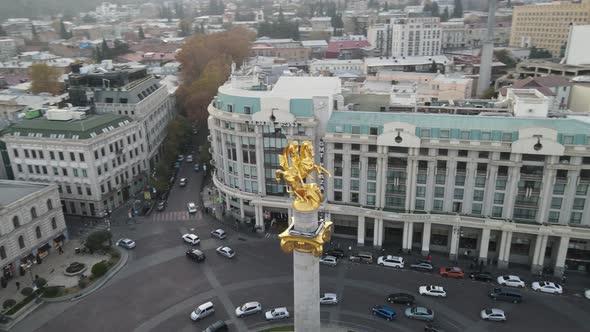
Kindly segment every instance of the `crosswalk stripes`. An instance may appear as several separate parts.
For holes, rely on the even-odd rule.
[[[266,233],[265,236],[265,238],[270,239],[277,239],[279,238],[277,234],[271,233]]]
[[[164,212],[159,212],[151,215],[150,220],[155,221],[185,221],[194,220],[202,218],[202,212],[198,212],[195,214],[189,214],[188,211],[166,211]]]

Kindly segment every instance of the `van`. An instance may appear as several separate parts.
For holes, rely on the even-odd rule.
[[[213,304],[212,302],[207,302],[199,306],[191,313],[190,318],[194,321],[196,321],[204,318],[214,313],[214,309]]]
[[[370,264],[373,262],[373,256],[371,253],[367,252],[358,252],[358,253],[351,255],[349,258],[350,261],[355,262]]]
[[[495,300],[508,301],[506,302],[518,303],[522,302],[522,295],[519,293],[514,291],[501,288],[495,288],[490,291],[489,297]]]

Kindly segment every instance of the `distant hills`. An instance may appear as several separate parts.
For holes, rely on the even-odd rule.
[[[62,13],[71,15],[75,15],[82,11],[88,11],[96,8],[96,5],[103,2],[120,3],[124,3],[129,1],[105,0],[0,0],[0,21],[3,21],[9,18],[18,18],[22,17],[27,18],[39,18]]]

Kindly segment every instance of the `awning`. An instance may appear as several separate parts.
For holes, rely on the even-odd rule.
[[[61,242],[65,240],[65,236],[62,234],[60,235],[54,239],[54,242]]]
[[[42,246],[37,250],[40,251],[46,251],[50,250],[51,246],[47,243],[46,244]]]

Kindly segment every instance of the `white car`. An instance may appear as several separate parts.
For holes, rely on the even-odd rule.
[[[179,186],[181,187],[185,187],[187,183],[187,178],[181,178],[179,182]]]
[[[586,290],[585,289],[584,295],[586,299],[590,299],[590,289]]]
[[[188,212],[191,213],[196,213],[197,211],[197,207],[195,203],[191,202],[190,201],[187,205]]]
[[[262,311],[261,304],[258,302],[248,302],[236,308],[235,312],[236,316],[242,318],[242,317],[258,313]]]
[[[563,287],[555,283],[546,281],[541,281],[539,282],[533,282],[531,286],[533,290],[546,293],[557,294],[563,294]]]
[[[320,295],[320,304],[322,305],[336,304],[338,303],[337,294],[333,293],[325,293]]]
[[[282,308],[277,308],[270,310],[265,313],[265,318],[268,320],[278,320],[287,318],[290,316],[288,310],[284,307],[280,307]]]
[[[195,245],[200,243],[200,239],[197,235],[189,233],[182,235],[182,239],[186,242],[192,245]]]
[[[335,256],[331,256],[327,255],[329,256],[322,256],[320,259],[320,264],[322,264],[332,266],[336,266],[337,264],[337,259]]]
[[[226,246],[221,246],[216,249],[217,253],[221,255],[231,259],[232,258],[236,255],[235,251],[234,251],[230,248]]]
[[[445,297],[447,296],[446,292],[442,286],[438,286],[431,285],[427,286],[420,286],[419,289],[419,294],[422,295],[426,295],[436,297]]]
[[[178,155],[177,160],[179,162],[185,161],[183,160],[185,159],[184,155]]]
[[[497,277],[497,281],[499,285],[503,286],[507,286],[523,288],[525,287],[525,285],[524,281],[520,279],[520,277],[513,275],[503,275],[505,276],[501,276]]]
[[[116,244],[116,245],[127,249],[131,249],[135,248],[136,244],[133,240],[126,238],[122,239],[119,239]]]
[[[485,309],[480,312],[480,316],[483,320],[498,321],[506,321],[506,317],[504,311],[500,309],[497,309],[493,308],[491,309]]]
[[[210,233],[213,237],[215,237],[219,239],[225,239],[227,236],[224,230],[220,229],[216,229]]]
[[[404,262],[403,257],[388,255],[386,256],[380,256],[377,261],[378,265],[397,268],[404,268]]]
[[[188,155],[186,158],[186,162],[190,162],[189,163],[193,161],[193,157],[192,155]]]

